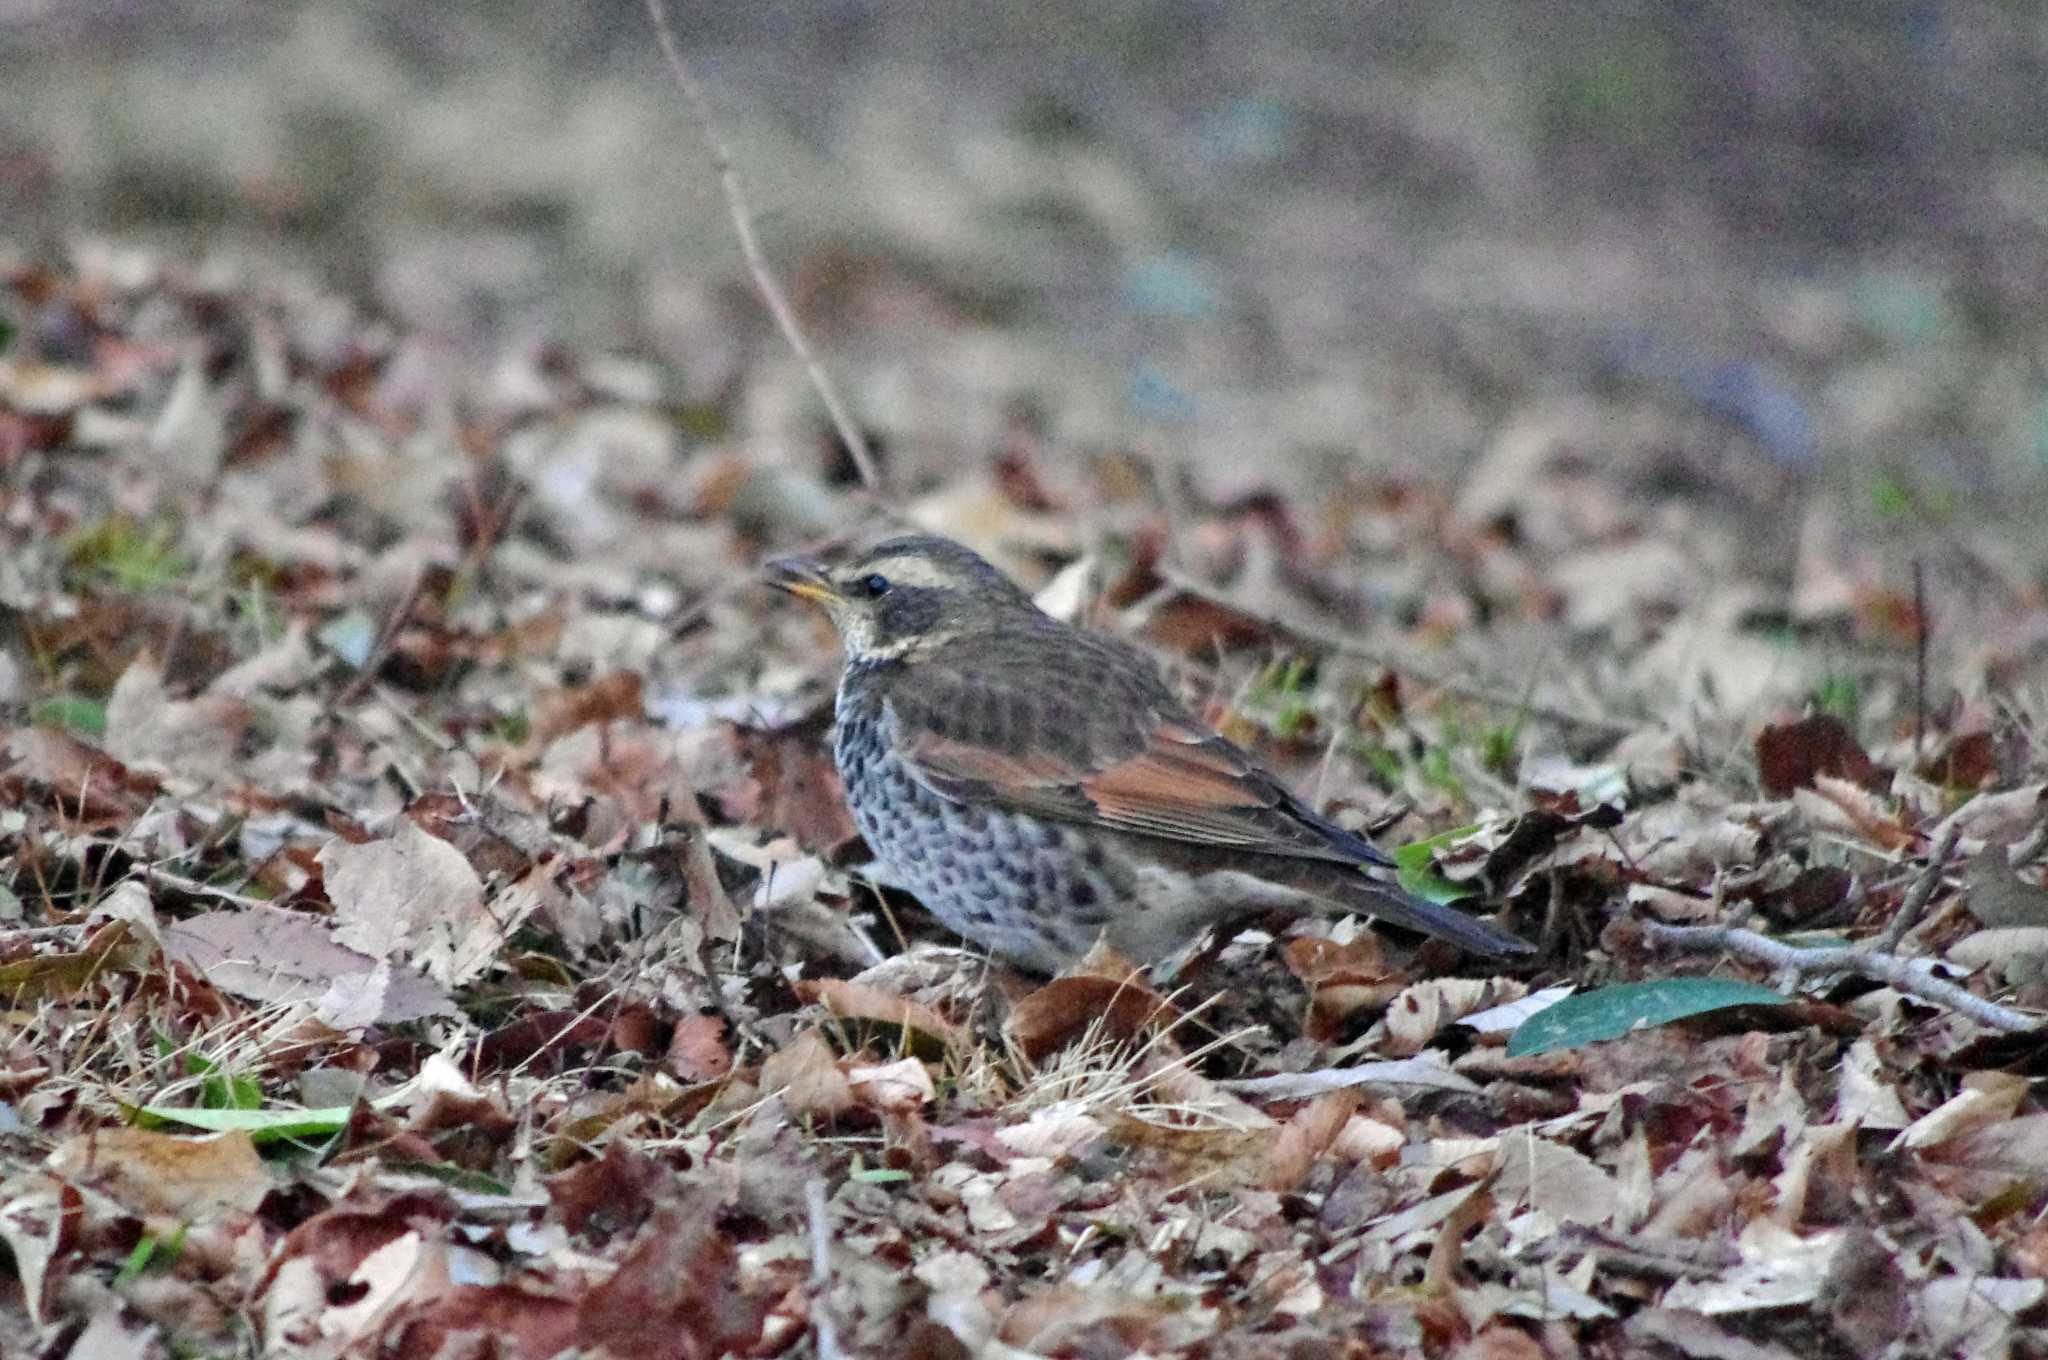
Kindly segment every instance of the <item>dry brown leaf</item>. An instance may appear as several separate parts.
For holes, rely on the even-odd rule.
[[[1813,787],[1818,776],[1834,776],[1867,788],[1881,788],[1884,776],[1841,720],[1827,713],[1817,713],[1792,723],[1764,727],[1755,740],[1761,784],[1770,797],[1788,798],[1796,789]]]
[[[1309,1002],[1303,1028],[1308,1037],[1325,1040],[1337,1038],[1347,1021],[1359,1011],[1384,1007],[1400,990],[1407,979],[1387,966],[1378,935],[1364,932],[1344,943],[1317,936],[1297,936],[1286,941],[1281,955],[1288,968],[1308,988]]]
[[[161,773],[177,782],[194,782],[209,785],[233,782],[240,776],[243,761],[237,750],[254,717],[243,700],[213,693],[188,700],[171,700],[164,686],[161,666],[146,654],[132,662],[116,684],[106,706],[106,743],[109,754],[129,765]]]
[[[854,981],[830,978],[801,980],[793,984],[796,993],[803,1001],[820,1003],[839,1019],[874,1022],[904,1031],[906,1039],[921,1034],[935,1040],[942,1050],[964,1052],[964,1037],[957,1027],[921,1003]]]
[[[1525,985],[1513,980],[1444,978],[1426,981],[1406,988],[1393,998],[1382,1021],[1387,1039],[1380,1051],[1399,1057],[1420,1053],[1443,1028],[1464,1016],[1519,999],[1528,991]]]
[[[1793,793],[1793,803],[1816,830],[1826,830],[1864,840],[1888,852],[1912,847],[1916,837],[1885,804],[1881,796],[1848,781],[1822,775],[1815,778],[1812,788],[1800,788]]]
[[[1836,1122],[1880,1131],[1901,1130],[1911,1121],[1893,1084],[1888,1080],[1874,1041],[1862,1037],[1853,1043],[1840,1065],[1834,1118]]]
[[[1015,1003],[1005,1021],[1005,1034],[1025,1057],[1036,1063],[1091,1028],[1113,1040],[1130,1040],[1149,1028],[1170,1029],[1182,1019],[1180,1013],[1144,981],[1143,970],[1100,942],[1067,972]]]
[[[68,1139],[51,1153],[47,1163],[50,1171],[99,1190],[139,1213],[168,1215],[187,1219],[207,1217],[228,1210],[252,1212],[274,1185],[246,1131],[198,1137],[186,1137],[134,1128],[96,1130]]]
[[[725,1020],[717,1014],[693,1014],[680,1017],[675,1024],[667,1054],[666,1064],[677,1076],[686,1081],[718,1080],[729,1074],[735,1060],[725,1041]]]
[[[73,1252],[84,1224],[85,1208],[79,1189],[57,1176],[38,1170],[11,1177],[0,1190],[0,1242],[7,1246],[18,1285],[26,1301],[30,1321],[39,1326],[46,1322],[65,1258]]]
[[[1500,1138],[1493,1187],[1498,1197],[1506,1202],[1522,1202],[1556,1220],[1600,1226],[1613,1222],[1621,1202],[1613,1176],[1578,1151],[1522,1131],[1510,1131]]]
[[[845,1069],[845,1078],[856,1100],[860,1103],[881,1111],[898,1114],[915,1112],[936,1098],[936,1092],[929,1072],[922,1062],[914,1058],[906,1058],[895,1062],[883,1064],[853,1064]]]
[[[643,678],[636,672],[618,671],[596,677],[586,683],[543,692],[535,697],[529,711],[530,726],[523,759],[530,760],[557,738],[581,727],[619,721],[636,721],[644,719]]]
[[[426,833],[408,819],[401,819],[387,839],[358,844],[333,839],[319,853],[327,894],[334,907],[334,936],[341,943],[377,959],[400,959],[414,964],[444,986],[456,986],[476,976],[491,965],[506,929],[485,905],[482,884],[466,858],[452,846]]]
[[[779,1096],[793,1118],[813,1117],[829,1121],[852,1109],[856,1102],[850,1085],[827,1041],[817,1030],[806,1030],[761,1063],[760,1086],[764,1093]]]
[[[1355,1087],[1329,1092],[1308,1102],[1276,1132],[1267,1148],[1264,1172],[1258,1182],[1265,1188],[1286,1193],[1298,1189],[1306,1180],[1315,1160],[1328,1150],[1357,1109],[1361,1098]]]

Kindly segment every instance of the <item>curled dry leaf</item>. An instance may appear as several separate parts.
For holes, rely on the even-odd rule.
[[[1457,1022],[1461,1017],[1521,999],[1526,993],[1526,985],[1507,979],[1482,980],[1445,978],[1426,981],[1406,988],[1393,998],[1381,1023],[1386,1040],[1381,1050],[1393,1056],[1408,1056],[1421,1052],[1445,1025]]]
[[[1915,836],[1880,796],[1853,782],[1822,775],[1816,777],[1812,787],[1795,790],[1792,801],[1814,829],[1833,832],[1869,842],[1886,851],[1904,850],[1914,845]]]
[[[1317,936],[1297,936],[1286,941],[1282,955],[1288,969],[1306,986],[1309,996],[1303,1031],[1310,1037],[1323,1040],[1336,1039],[1352,1015],[1385,1006],[1404,986],[1407,979],[1387,966],[1379,937],[1371,932],[1363,932],[1345,944]]]
[[[1072,969],[1016,1002],[1005,1022],[1005,1033],[1021,1054],[1035,1063],[1091,1029],[1113,1040],[1130,1040],[1149,1029],[1170,1029],[1181,1021],[1181,1013],[1144,981],[1143,970],[1100,942]]]
[[[936,1058],[944,1052],[965,1052],[965,1037],[959,1028],[924,1004],[858,982],[840,979],[798,980],[792,987],[802,1000],[821,1004],[838,1019],[871,1022],[898,1030],[904,1042],[916,1045],[921,1036],[925,1049],[937,1049],[927,1055]]]
[[[1969,1073],[1957,1094],[1907,1126],[1891,1143],[1891,1150],[1929,1148],[1961,1138],[1992,1125],[2009,1120],[2028,1091],[2029,1081],[2021,1075],[1998,1071]]]
[[[884,1064],[854,1064],[846,1069],[845,1077],[856,1099],[862,1104],[887,1113],[913,1113],[936,1098],[936,1092],[928,1069],[917,1058],[906,1058],[895,1062]]]
[[[1316,1159],[1327,1151],[1356,1111],[1361,1097],[1355,1088],[1341,1088],[1312,1099],[1280,1128],[1268,1146],[1264,1170],[1258,1181],[1264,1188],[1284,1192],[1296,1190],[1305,1182]]]
[[[681,1016],[675,1024],[667,1053],[666,1064],[681,1080],[693,1082],[722,1079],[732,1071],[734,1058],[725,1041],[725,1021],[720,1015],[699,1013]]]

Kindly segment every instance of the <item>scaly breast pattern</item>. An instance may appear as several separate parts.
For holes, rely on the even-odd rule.
[[[942,797],[915,780],[891,749],[890,719],[881,701],[856,682],[842,687],[838,705],[835,757],[856,822],[888,881],[909,891],[953,930],[1004,958],[1051,973],[1085,953],[1130,891],[1129,871],[1104,838],[1088,836],[1069,824]]]

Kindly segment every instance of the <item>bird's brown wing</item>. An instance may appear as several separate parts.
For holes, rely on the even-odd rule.
[[[896,753],[918,781],[941,796],[1116,830],[1293,858],[1379,865],[1392,863],[1367,841],[1316,815],[1237,747],[1190,717],[1135,656],[1126,663],[1113,652],[1105,672],[1050,691],[996,673],[956,674],[934,666],[919,676],[915,696],[901,691],[888,702]]]

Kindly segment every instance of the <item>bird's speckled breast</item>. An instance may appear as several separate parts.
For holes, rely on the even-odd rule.
[[[1116,902],[1129,894],[1128,872],[1097,840],[1066,824],[943,797],[918,782],[894,754],[888,708],[859,668],[848,670],[838,698],[835,757],[855,821],[876,858],[882,879],[913,893],[930,910],[960,935],[1028,966],[1052,973],[1087,951],[1105,925]]]

